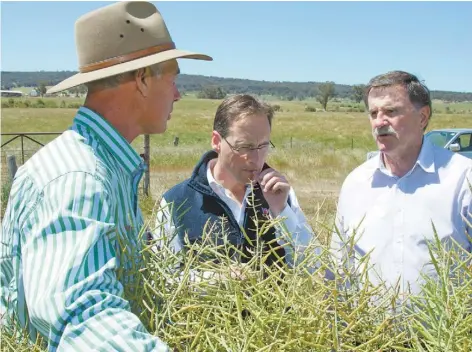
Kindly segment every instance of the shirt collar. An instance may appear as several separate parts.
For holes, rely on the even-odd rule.
[[[229,198],[231,198],[227,192],[227,190],[219,183],[215,179],[212,174],[212,169],[215,163],[216,163],[216,159],[213,159],[208,162],[207,167],[207,173],[206,171],[208,183],[215,193],[219,195],[221,198],[221,196],[225,196]],[[246,186],[246,193],[245,198],[250,188]]]
[[[417,163],[424,171],[430,173],[434,173],[436,170],[434,160],[434,151],[432,143],[431,143],[423,137],[423,142],[421,150],[418,158]]]
[[[209,161],[207,165],[207,175],[208,183],[213,190],[217,193],[217,190],[219,190],[223,192],[224,194],[224,190],[223,186],[218,183],[214,178],[211,170],[214,165],[214,164],[216,161],[216,159],[213,159]]]
[[[133,173],[138,169],[145,167],[143,160],[123,136],[106,120],[98,114],[83,106],[79,108],[79,109],[74,119],[74,124],[79,124],[85,126],[101,139],[104,145],[118,161],[128,173]]]
[[[420,166],[425,172],[430,173],[434,173],[436,170],[434,162],[434,154],[433,145],[427,140],[423,136],[423,141],[419,156],[415,164],[408,174],[416,167],[416,165]],[[390,171],[386,167],[383,160],[382,153],[377,153],[378,160],[378,164],[377,168],[382,172],[391,175]]]

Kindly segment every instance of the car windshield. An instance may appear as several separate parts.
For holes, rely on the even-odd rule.
[[[442,148],[456,135],[456,132],[444,131],[431,131],[425,135],[425,138],[429,140],[432,143]]]

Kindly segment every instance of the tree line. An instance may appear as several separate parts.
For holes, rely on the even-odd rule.
[[[244,93],[260,95],[269,95],[277,97],[284,100],[301,100],[311,97],[316,97],[323,106],[326,98],[319,98],[323,96],[322,91],[326,91],[333,90],[333,96],[342,99],[349,98],[360,102],[359,95],[363,88],[363,84],[353,85],[336,84],[335,82],[273,82],[231,78],[225,78],[208,76],[180,74],[177,79],[177,85],[182,92],[197,92],[200,97],[207,97],[208,92],[219,97],[229,94]],[[41,85],[49,86],[53,85],[77,73],[73,71],[48,71],[26,72],[15,72],[1,71],[1,85],[2,89],[12,89],[23,86],[30,87],[38,87]],[[450,102],[454,101],[459,102],[468,101],[472,101],[472,92],[431,91],[432,98]],[[79,88],[81,93],[84,88]]]

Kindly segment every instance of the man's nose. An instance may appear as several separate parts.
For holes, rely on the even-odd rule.
[[[181,99],[181,95],[177,87],[175,81],[174,84],[174,101],[177,101]]]
[[[264,154],[262,149],[253,149],[246,155],[246,159],[250,161],[253,164],[258,165],[262,162],[264,161]]]
[[[374,127],[380,127],[384,126],[388,124],[388,120],[384,114],[380,113],[379,113],[376,118],[373,122]]]

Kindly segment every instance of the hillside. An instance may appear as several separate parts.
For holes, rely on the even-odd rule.
[[[301,99],[315,95],[317,86],[322,82],[275,82],[205,76],[181,74],[178,78],[177,83],[178,87],[183,91],[200,91],[206,87],[211,86],[217,86],[227,93],[248,93],[262,95],[270,95],[290,100],[295,99]],[[15,72],[1,71],[1,85],[2,89],[12,89],[23,86],[33,87],[39,85],[42,81],[48,86],[53,85],[70,76],[77,72],[71,71],[50,71],[28,72]],[[447,101],[472,101],[472,93],[443,91],[431,91],[433,99],[437,99]],[[335,88],[338,98],[347,98],[351,96],[352,92],[352,86],[346,85],[336,84]]]

